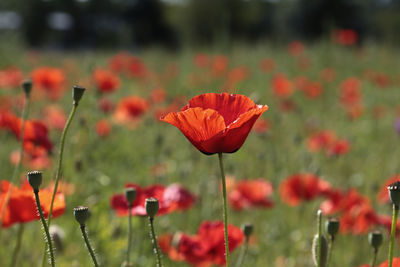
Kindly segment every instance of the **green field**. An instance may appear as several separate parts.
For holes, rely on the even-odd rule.
[[[317,230],[316,212],[323,199],[319,198],[293,207],[282,202],[278,192],[279,184],[289,175],[308,172],[316,174],[336,188],[354,188],[369,198],[377,213],[391,215],[391,206],[377,203],[375,195],[388,178],[400,172],[398,141],[400,137],[394,127],[399,111],[400,55],[397,50],[370,45],[361,49],[341,47],[326,42],[316,45],[305,45],[305,51],[299,56],[289,55],[286,46],[257,45],[253,46],[236,46],[228,50],[210,49],[197,51],[185,50],[176,54],[171,54],[155,48],[135,54],[141,58],[153,75],[145,81],[120,74],[121,88],[107,96],[115,105],[122,97],[134,95],[148,98],[153,89],[163,87],[167,94],[165,102],[152,105],[134,129],[115,123],[113,115],[100,112],[97,103],[100,97],[92,81],[93,70],[98,67],[107,68],[108,59],[120,51],[67,53],[55,52],[29,52],[10,48],[1,64],[4,68],[10,65],[17,66],[27,78],[36,67],[49,66],[62,68],[66,73],[65,92],[60,100],[52,101],[45,97],[33,99],[30,107],[29,119],[42,119],[43,111],[49,104],[58,104],[67,115],[72,107],[71,90],[73,84],[81,84],[88,88],[79,106],[67,137],[64,155],[62,180],[74,186],[74,192],[66,197],[66,211],[52,222],[65,232],[62,245],[56,252],[58,266],[91,266],[91,262],[73,215],[73,208],[79,205],[89,206],[92,215],[87,225],[89,235],[102,266],[120,266],[125,257],[128,221],[127,217],[118,217],[109,205],[112,194],[123,193],[125,183],[130,182],[146,186],[158,183],[166,185],[178,182],[198,196],[198,201],[191,209],[157,217],[155,228],[158,236],[179,231],[194,235],[203,220],[222,220],[222,208],[219,181],[218,155],[207,156],[196,150],[176,128],[155,118],[154,111],[161,107],[167,107],[177,96],[184,96],[188,100],[196,95],[211,92],[219,93],[224,91],[248,96],[258,104],[266,104],[270,108],[261,117],[270,123],[268,131],[262,134],[251,132],[242,148],[236,153],[224,155],[226,173],[239,180],[261,178],[269,180],[274,186],[273,200],[275,204],[273,208],[256,208],[240,211],[228,210],[230,223],[239,226],[247,221],[255,225],[254,241],[250,245],[244,266],[277,266],[295,267],[312,266],[311,245],[312,239]],[[337,237],[330,266],[357,266],[370,263],[373,255],[366,236],[347,233]],[[294,84],[296,77],[302,76],[322,84],[323,92],[317,99],[309,99],[298,89],[288,98],[297,108],[291,111],[282,111],[280,98],[273,94],[271,79],[278,73],[283,73]],[[26,223],[18,266],[41,266],[44,243],[40,221]],[[133,220],[133,247],[132,258],[135,266],[156,266],[146,218],[135,216]],[[351,143],[349,153],[337,156],[328,156],[324,152],[312,153],[307,148],[307,137],[319,130],[331,130]],[[340,84],[349,77],[357,77],[361,82],[363,114],[354,119],[350,118],[340,102]],[[9,180],[15,167],[10,163],[10,154],[20,147],[16,139],[10,132],[0,130],[1,147],[0,152],[1,179]],[[212,78],[205,70],[194,65],[193,58],[199,51],[209,56],[222,55],[228,57],[227,72],[220,77]],[[16,240],[18,225],[1,229],[0,266],[8,266]],[[45,186],[53,179],[57,167],[60,131],[50,130],[50,138],[54,145],[50,166],[43,170]],[[229,70],[243,66],[248,68],[246,77],[237,83],[227,84]],[[99,137],[95,130],[96,122],[105,118],[113,128],[107,137]],[[384,74],[388,77],[388,85],[383,89],[373,82],[366,71]],[[384,243],[378,255],[378,264],[387,258],[389,234],[385,229],[377,227],[384,232]],[[14,99],[23,93],[20,89],[0,88],[0,97]],[[276,63],[275,69],[267,73],[260,69],[260,62],[267,57]],[[336,75],[332,82],[323,81],[319,72],[327,68],[335,69]],[[164,266],[187,266],[187,263],[170,261],[164,254]],[[25,164],[18,176],[23,180],[30,168]],[[21,107],[12,103],[11,111],[20,117]],[[310,61],[309,67],[298,67],[299,61]],[[156,174],[152,169],[161,164],[164,171]],[[238,256],[240,247],[231,256],[234,264]],[[399,248],[395,245],[395,256],[400,255]],[[378,108],[383,114],[376,114]]]

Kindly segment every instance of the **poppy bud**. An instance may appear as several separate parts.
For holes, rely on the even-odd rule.
[[[39,188],[42,182],[42,172],[40,171],[30,171],[32,172],[28,172],[27,177],[29,183],[34,190],[35,191],[39,191]]]
[[[32,89],[32,80],[28,79],[22,82],[22,87],[24,91],[26,97],[29,97]]]
[[[159,207],[159,201],[155,198],[146,198],[145,202],[145,206],[147,215],[151,218],[155,218],[153,217],[157,214]]]
[[[397,181],[387,187],[389,192],[389,196],[391,200],[394,205],[399,206],[400,204],[400,181]]]
[[[72,96],[73,96],[74,105],[78,105],[78,104],[84,93],[84,92],[86,89],[80,86],[75,85],[74,87],[73,85],[73,92]]]
[[[335,218],[329,218],[325,223],[325,227],[326,231],[330,236],[334,237],[338,232],[340,226],[340,222]]]
[[[242,231],[244,234],[247,240],[250,236],[253,232],[253,228],[254,230],[253,224],[249,223],[246,223],[242,225]]]
[[[81,206],[77,206],[79,207],[74,208],[74,216],[77,222],[81,225],[85,225],[86,220],[89,218],[90,214],[88,207]]]
[[[324,235],[321,235],[321,254],[320,267],[326,267],[327,263],[328,255],[328,246],[326,238],[325,239]],[[314,237],[312,245],[312,251],[313,259],[315,266],[320,266],[318,265],[319,257],[318,253],[319,243],[319,236],[317,233]]]
[[[381,245],[383,241],[383,236],[381,232],[376,230],[369,233],[368,237],[368,241],[371,246],[377,251]]]
[[[127,189],[126,187],[125,194],[126,200],[128,201],[129,205],[130,206],[131,206],[136,197],[136,192],[137,194],[136,188],[132,187],[128,187]]]

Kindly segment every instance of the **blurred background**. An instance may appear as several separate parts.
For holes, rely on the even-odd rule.
[[[28,0],[0,0],[0,34],[1,42],[17,42],[32,48],[47,49],[65,49],[122,48],[137,49],[150,46],[158,46],[173,50],[179,50],[186,46],[230,45],[234,42],[252,43],[262,41],[277,43],[286,42],[295,39],[312,42],[331,37],[336,29],[350,29],[356,32],[358,45],[368,41],[396,45],[400,45],[400,37],[398,33],[400,26],[400,0]]]

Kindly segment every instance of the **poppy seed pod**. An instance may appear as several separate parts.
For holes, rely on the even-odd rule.
[[[31,79],[27,79],[22,82],[22,87],[27,98],[28,96],[29,98],[32,88],[32,81]]]
[[[40,171],[30,171],[32,172],[28,172],[27,177],[28,181],[31,186],[35,191],[39,191],[39,188],[42,182],[42,172]]]
[[[253,224],[249,223],[246,223],[242,225],[242,230],[246,238],[247,240],[253,232],[254,229]]]
[[[373,231],[368,234],[368,241],[371,246],[377,251],[381,245],[383,241],[383,236],[381,232],[377,230],[375,231]]]
[[[128,201],[129,205],[132,205],[133,201],[135,200],[137,191],[136,188],[132,187],[128,187],[127,189],[126,187],[125,194],[126,200]]]
[[[74,86],[73,87],[73,92],[72,96],[73,96],[74,105],[78,105],[78,104],[84,93],[86,89],[80,86],[76,85]]]
[[[325,223],[325,228],[327,233],[331,236],[335,236],[338,232],[340,225],[340,223],[338,219],[334,218],[329,218]]]
[[[312,245],[312,251],[313,259],[315,266],[326,267],[327,263],[328,255],[328,244],[326,239],[323,234],[322,236],[321,234],[321,256],[320,265],[318,265],[319,255],[318,257],[319,240],[319,236],[317,233],[314,237]]]
[[[400,204],[400,181],[397,181],[387,187],[389,192],[389,196],[391,200],[394,205],[399,206]]]
[[[155,198],[146,198],[145,202],[145,206],[147,215],[151,218],[155,218],[154,217],[157,213],[159,209],[159,201]]]
[[[74,208],[74,216],[77,222],[81,225],[85,225],[85,223],[89,217],[90,215],[88,207],[81,206],[77,206],[79,207]]]

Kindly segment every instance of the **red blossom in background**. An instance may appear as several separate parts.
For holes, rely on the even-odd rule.
[[[277,74],[272,78],[271,83],[273,94],[276,96],[284,99],[289,97],[293,94],[294,90],[292,82],[286,78],[287,77],[283,74]]]
[[[288,46],[288,52],[293,56],[297,56],[301,55],[304,51],[305,48],[302,42],[300,41],[292,41]]]
[[[111,126],[109,122],[107,120],[103,119],[101,120],[99,120],[96,125],[96,132],[99,137],[107,137],[111,131]]]
[[[339,139],[333,131],[328,130],[324,130],[313,134],[307,139],[307,147],[310,152],[318,152],[322,150],[329,156],[338,156],[343,155],[349,152],[350,148],[350,142],[345,139]]]
[[[120,88],[121,82],[119,78],[119,77],[110,71],[105,69],[103,69],[97,68],[93,73],[93,78],[95,85],[100,93],[110,93],[115,91]]]
[[[333,38],[336,43],[346,46],[350,46],[355,45],[358,39],[358,35],[356,31],[352,29],[339,29],[341,30],[336,30],[333,34]]]
[[[67,116],[66,116],[64,111],[60,106],[56,105],[50,105],[45,107],[43,114],[44,116],[43,120],[49,128],[52,128],[61,131],[63,130],[67,120]]]
[[[63,91],[63,87],[65,82],[65,75],[63,70],[58,68],[50,67],[41,67],[36,69],[31,72],[31,78],[32,76],[34,86],[39,89],[43,91],[50,99],[55,100],[59,99],[62,95]]]
[[[16,223],[25,223],[36,220],[40,218],[37,211],[35,198],[31,186],[26,182],[19,188],[11,184],[10,182],[4,180],[0,182],[0,215],[4,213],[2,227],[8,227]],[[47,217],[49,212],[53,188],[45,188],[40,190],[39,194],[42,208],[45,217]],[[65,210],[65,201],[63,193],[58,192],[55,199],[52,217],[57,217],[63,214]],[[6,197],[8,190],[12,190],[10,198],[7,207],[5,204]]]
[[[162,185],[154,185],[143,188],[136,184],[129,183],[124,187],[128,188],[131,187],[136,188],[137,192],[136,197],[132,205],[132,214],[135,215],[146,216],[145,199],[152,197],[158,199],[160,207],[157,215],[164,215],[176,211],[180,211],[188,209],[193,205],[196,200],[195,196],[178,184],[173,184],[166,187]],[[117,194],[112,196],[110,202],[112,207],[116,212],[118,216],[129,216],[129,210],[128,203],[124,194]]]
[[[21,70],[14,66],[10,66],[8,67],[0,70],[0,89],[5,88],[17,88],[21,85],[23,78],[23,74]]]
[[[114,112],[114,118],[116,122],[121,124],[125,124],[129,126],[134,127],[138,124],[141,118],[149,108],[149,102],[145,99],[138,96],[128,96],[130,97],[125,97],[121,99],[118,103]]]
[[[181,112],[172,112],[160,119],[177,127],[198,150],[208,155],[216,153],[232,153],[238,150],[244,143],[256,120],[260,117],[262,113],[268,109],[269,106],[257,105],[249,98],[243,95],[239,95],[223,93],[221,94],[210,93],[199,95],[191,99]]]
[[[230,204],[235,210],[239,210],[256,207],[265,208],[269,208],[273,206],[273,202],[269,198],[273,192],[273,188],[271,183],[263,178],[252,180],[245,180],[236,182],[233,186],[228,196],[228,200]]]
[[[173,236],[168,234],[164,235],[159,238],[159,243],[161,250],[169,256],[172,261],[185,261],[193,266],[202,267],[207,267],[213,265],[221,266],[225,264],[224,247],[224,230],[223,222],[216,221],[216,222],[205,221],[200,226],[196,235],[187,235],[183,233]],[[228,229],[229,251],[231,252],[243,243],[244,239],[244,235],[241,229],[232,225],[228,225]]]
[[[296,206],[300,204],[304,201],[309,201],[321,196],[326,196],[331,189],[331,185],[327,182],[321,179],[317,176],[313,174],[309,173],[301,173],[299,174],[295,174],[288,177],[280,184],[279,191],[280,196],[282,201],[291,206]]]

